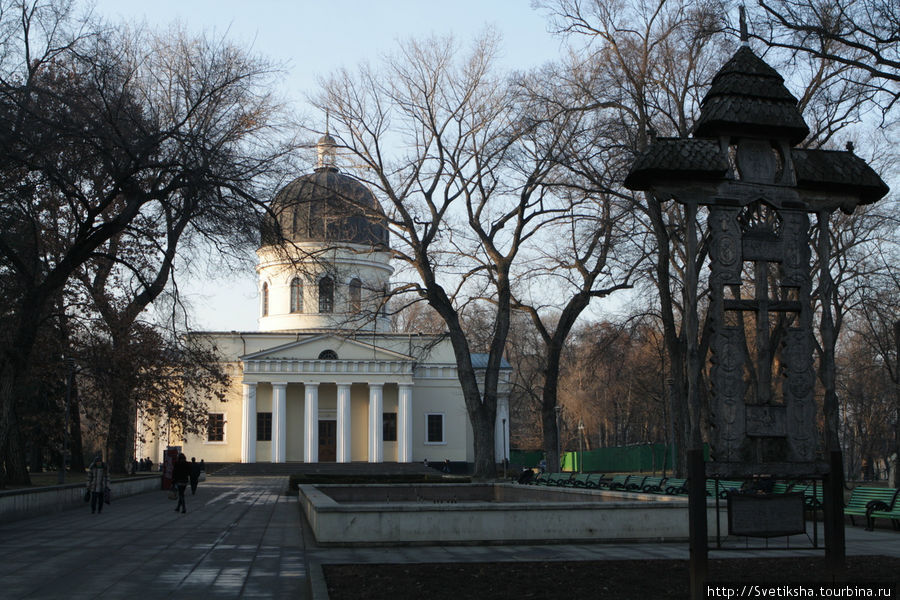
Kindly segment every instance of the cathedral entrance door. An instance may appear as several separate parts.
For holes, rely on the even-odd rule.
[[[336,420],[318,420],[319,431],[318,436],[319,441],[318,454],[318,458],[319,462],[336,462]]]

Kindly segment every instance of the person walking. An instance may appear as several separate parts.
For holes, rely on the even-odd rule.
[[[185,492],[190,479],[191,472],[191,468],[184,454],[180,453],[174,466],[173,473],[173,485],[177,487],[178,503],[175,509],[176,513],[180,509],[183,514],[186,513]]]
[[[199,480],[201,471],[201,464],[196,462],[196,458],[192,456],[190,467],[191,467],[190,476],[190,484],[192,495],[195,495]]]
[[[102,513],[104,502],[104,492],[108,486],[108,470],[106,465],[102,460],[102,455],[98,454],[89,468],[87,488],[90,493],[91,514]]]

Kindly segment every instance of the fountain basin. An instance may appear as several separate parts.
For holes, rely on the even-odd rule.
[[[685,497],[564,488],[551,488],[510,484],[433,484],[299,485],[299,500],[318,543],[325,545],[372,545],[581,542],[638,542],[683,541],[688,539],[688,503]],[[707,519],[710,538],[715,535],[715,505],[711,500],[707,505]],[[724,531],[727,525],[723,511],[721,524]]]

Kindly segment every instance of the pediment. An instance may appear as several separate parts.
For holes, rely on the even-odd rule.
[[[329,350],[337,354],[337,360],[366,361],[414,361],[413,357],[384,348],[377,345],[330,334],[323,334],[275,346],[239,357],[242,361],[257,360],[315,360],[324,352]]]

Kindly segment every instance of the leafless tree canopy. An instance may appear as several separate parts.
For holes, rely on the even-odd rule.
[[[223,41],[194,36],[177,29],[161,33],[115,28],[75,15],[75,4],[62,0],[8,1],[0,6],[0,133],[3,150],[3,189],[0,193],[0,276],[11,285],[4,311],[9,318],[9,340],[0,359],[0,462],[11,480],[27,481],[17,425],[16,391],[22,385],[39,332],[70,282],[79,271],[99,291],[112,276],[120,281],[109,306],[96,308],[132,324],[139,313],[160,294],[171,277],[176,248],[207,239],[224,252],[256,241],[255,231],[271,181],[288,149],[275,126],[279,108],[266,88],[273,71],[267,63]]]

